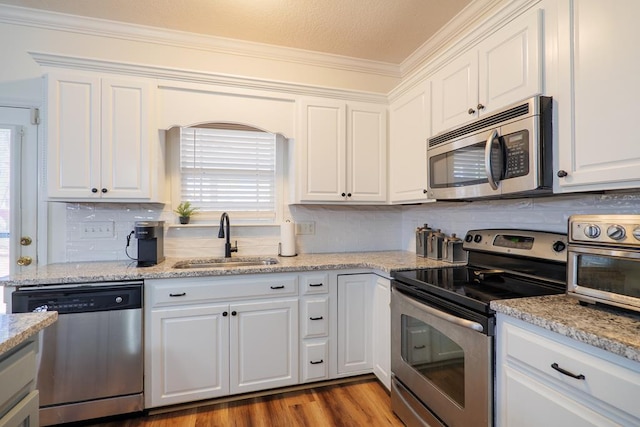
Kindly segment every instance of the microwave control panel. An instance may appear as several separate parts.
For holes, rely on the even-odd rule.
[[[502,136],[503,144],[504,142],[505,163],[504,179],[519,177],[528,175],[530,166],[529,161],[530,156],[529,149],[529,130],[523,130]]]
[[[640,215],[574,215],[569,218],[569,243],[582,243],[597,244],[605,246],[619,246],[636,247],[640,248]]]

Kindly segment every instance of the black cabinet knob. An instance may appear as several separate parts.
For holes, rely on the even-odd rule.
[[[351,197],[353,195],[351,193],[347,193],[347,197]]]
[[[428,192],[428,190],[427,189],[423,189],[423,194],[427,194]]]
[[[469,108],[468,110],[468,114],[471,115],[472,115],[476,112],[473,108]]]
[[[568,176],[568,173],[564,170],[560,170],[557,172],[557,176],[560,178],[562,178]]]
[[[236,311],[232,311],[231,314],[232,316],[236,316],[237,314],[237,312]]]
[[[342,192],[344,193],[341,193],[341,196],[344,197],[346,196],[346,193]]]
[[[102,188],[101,191],[103,194],[108,192],[109,191],[105,188]]]
[[[486,107],[482,104],[480,102],[477,106],[478,111],[479,110],[482,110]]]
[[[227,317],[228,316],[228,312],[226,311],[225,310],[222,314],[223,317]]]
[[[97,193],[98,191],[98,189],[96,188],[92,188],[91,191],[93,193]]]

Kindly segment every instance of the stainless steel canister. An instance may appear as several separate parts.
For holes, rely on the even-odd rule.
[[[427,252],[427,258],[438,260],[442,259],[442,247],[445,234],[439,229],[435,230],[431,230],[428,235]]]
[[[463,240],[457,237],[455,233],[450,236],[445,236],[443,240],[443,250],[442,259],[449,262],[461,262],[466,261],[467,257],[467,252],[463,248]]]
[[[425,226],[416,228],[416,253],[418,256],[425,257],[427,256],[428,235],[431,230],[431,228],[426,224],[423,225]]]

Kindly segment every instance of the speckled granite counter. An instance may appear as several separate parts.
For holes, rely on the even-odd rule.
[[[619,311],[606,308],[580,305],[577,299],[561,295],[515,299],[491,302],[491,308],[496,311],[560,334],[565,336],[638,362],[640,362],[640,315],[623,313]]]
[[[156,266],[141,268],[136,267],[136,262],[96,262],[53,264],[38,267],[27,272],[12,276],[1,284],[8,286],[34,286],[44,284],[78,283],[94,281],[113,281],[138,279],[212,276],[321,270],[334,270],[363,268],[377,270],[388,273],[394,271],[421,268],[431,268],[453,265],[445,262],[432,260],[418,256],[414,253],[402,251],[382,251],[375,252],[328,253],[324,254],[301,254],[295,257],[272,257],[278,259],[278,264],[253,266],[236,266],[229,268],[176,269],[172,267],[176,262],[186,260],[175,258],[166,260]]]
[[[0,355],[20,344],[46,327],[52,324],[58,319],[58,312],[44,312],[42,313],[1,314],[0,315]]]

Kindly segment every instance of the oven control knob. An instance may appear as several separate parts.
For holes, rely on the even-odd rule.
[[[480,243],[482,240],[482,236],[480,234],[476,234],[473,239],[475,243]]]
[[[562,241],[557,241],[553,243],[552,247],[554,251],[558,253],[564,251],[566,247],[566,244]]]
[[[621,240],[625,238],[626,234],[625,228],[623,226],[617,225],[611,225],[607,230],[607,234],[611,239],[616,240]]]
[[[632,233],[635,239],[640,241],[640,227],[636,227],[633,231]]]
[[[597,225],[591,224],[587,225],[584,229],[584,233],[586,237],[591,238],[596,238],[600,236],[600,229]]]
[[[473,235],[469,234],[468,233],[465,237],[465,242],[470,243],[473,239]],[[640,226],[637,230],[639,231],[638,238],[639,241],[640,239]]]

